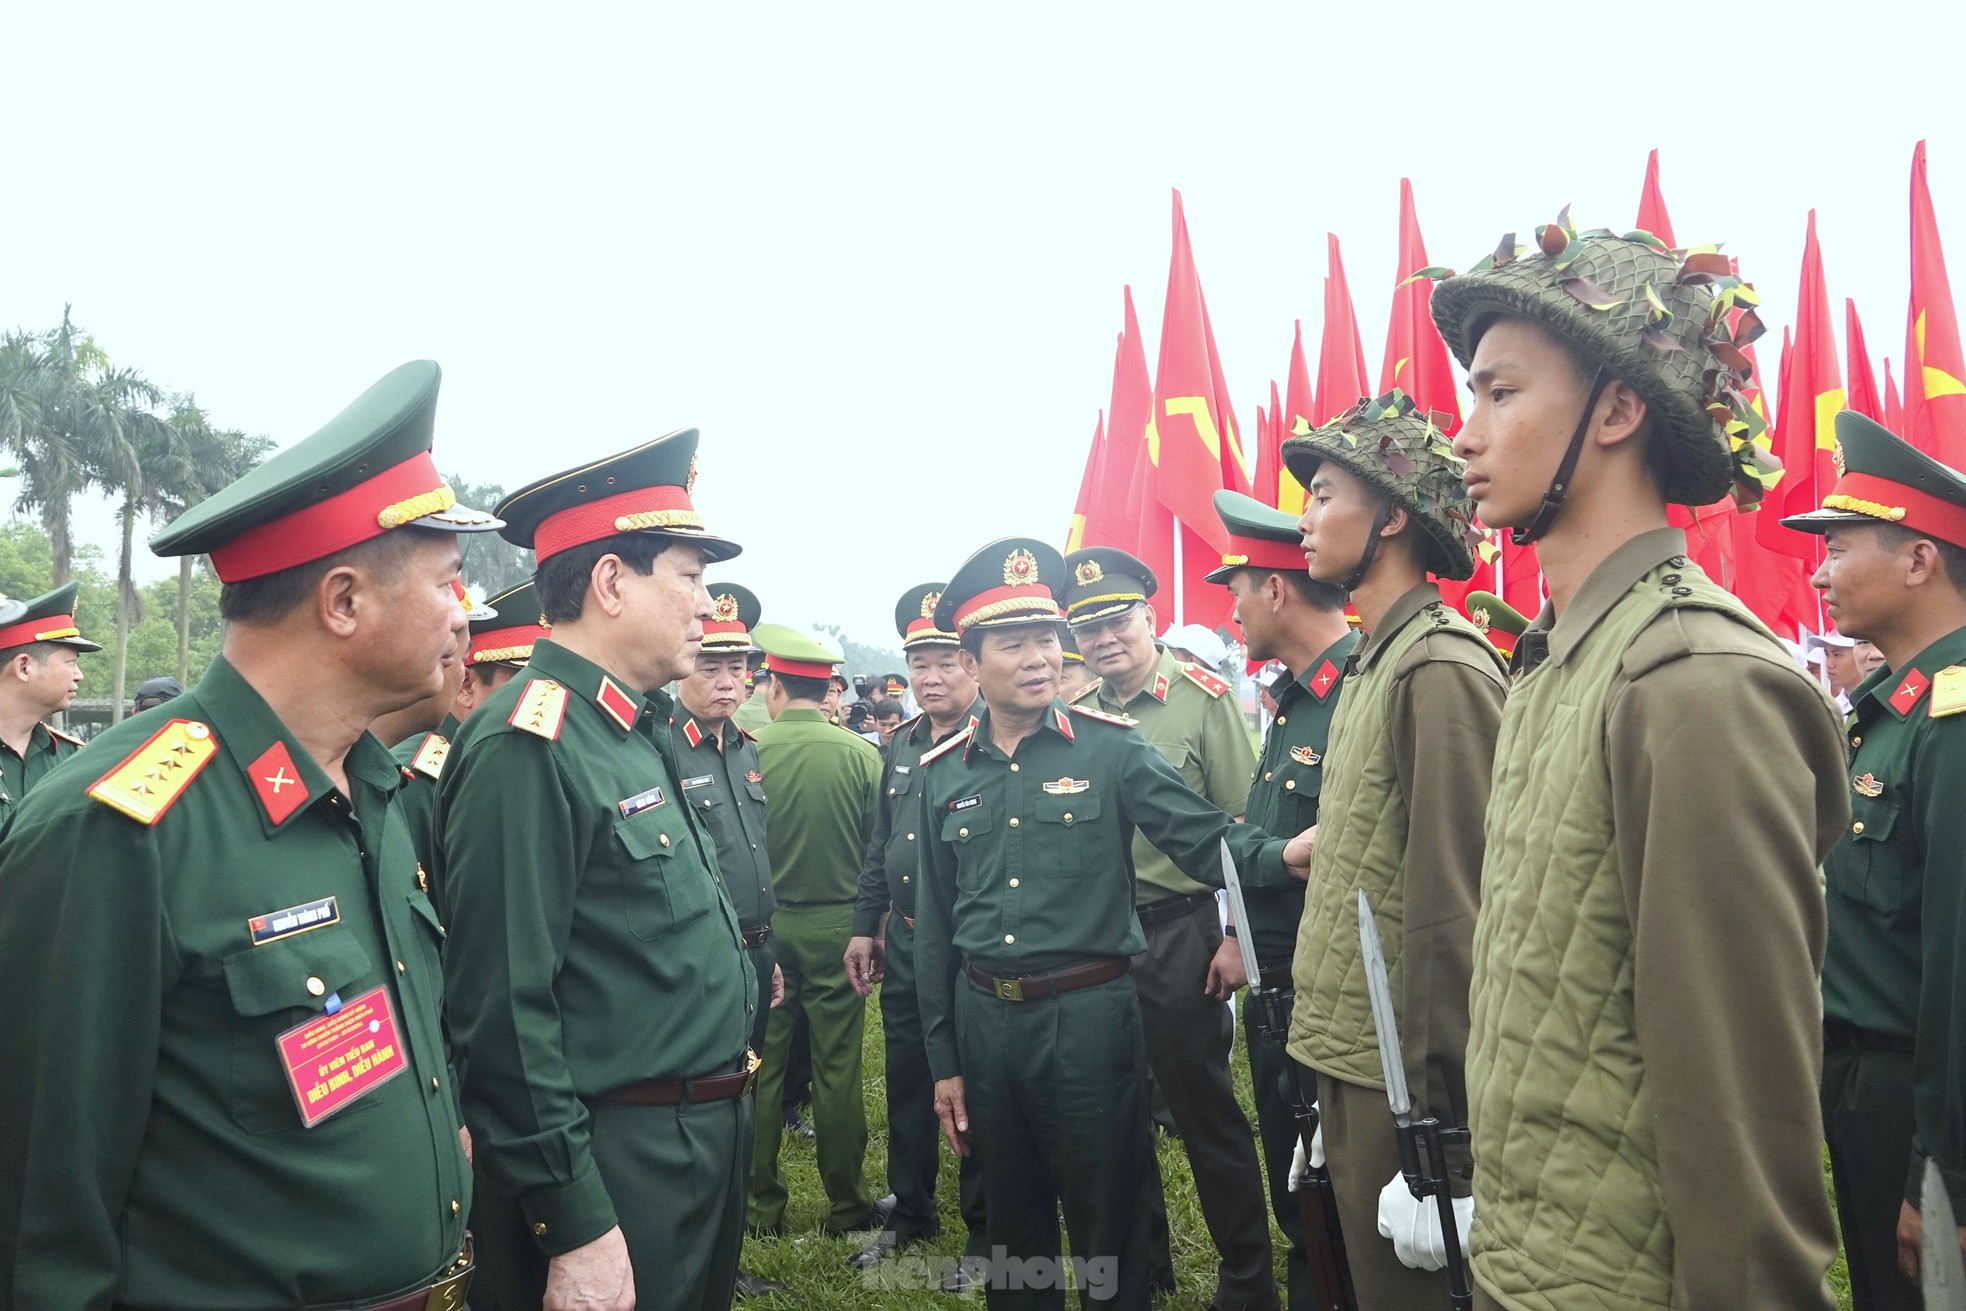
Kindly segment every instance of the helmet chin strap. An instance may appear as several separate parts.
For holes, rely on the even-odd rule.
[[[1375,558],[1382,539],[1381,534],[1388,521],[1393,508],[1391,501],[1382,501],[1375,513],[1366,544],[1357,566],[1341,585],[1348,594],[1361,585]]]
[[[1598,401],[1610,380],[1609,372],[1601,365],[1595,373],[1589,395],[1560,464],[1535,516],[1527,526],[1509,530],[1510,542],[1517,547],[1530,545],[1547,532],[1563,505]]]

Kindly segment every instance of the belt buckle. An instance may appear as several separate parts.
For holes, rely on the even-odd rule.
[[[1025,1000],[1022,985],[1022,980],[1018,978],[1004,979],[1000,978],[994,980],[994,986],[995,994],[1001,999],[1013,1002],[1021,1002]]]
[[[468,1263],[464,1268],[448,1274],[432,1287],[423,1305],[425,1311],[464,1311],[472,1270]]]
[[[762,1058],[755,1052],[747,1048],[745,1062],[743,1087],[738,1095],[739,1099],[749,1096],[754,1089],[758,1075],[763,1063]]]

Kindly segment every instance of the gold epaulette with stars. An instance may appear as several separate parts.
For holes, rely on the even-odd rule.
[[[449,740],[437,732],[430,732],[412,759],[411,768],[433,779],[439,778],[451,747]]]
[[[1928,717],[1933,718],[1945,717],[1966,711],[1966,666],[1952,666],[1938,672],[1934,677],[1928,707]]]
[[[1184,663],[1180,669],[1184,675],[1214,698],[1219,698],[1231,690],[1231,684],[1217,675],[1194,663]]]
[[[1103,678],[1094,678],[1080,689],[1072,698],[1073,703],[1086,700],[1096,696],[1098,689],[1103,685]]]
[[[47,729],[51,736],[58,740],[79,748],[87,744],[83,739],[46,724],[42,726]]]
[[[959,746],[968,743],[974,732],[976,724],[973,720],[967,727],[932,748],[921,756],[918,765],[925,766]]]
[[[175,718],[87,790],[92,798],[147,826],[156,823],[217,752],[217,745],[206,723]]]
[[[1070,708],[1074,713],[1097,721],[1129,729],[1136,727],[1138,721],[1127,716],[1113,714],[1088,706],[1073,704]]]
[[[553,679],[533,679],[524,689],[508,721],[512,726],[549,740],[556,740],[560,731],[569,697],[567,690]]]

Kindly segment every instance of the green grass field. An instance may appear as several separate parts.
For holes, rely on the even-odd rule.
[[[807,1311],[909,1311],[939,1305],[982,1304],[980,1292],[961,1299],[918,1287],[894,1287],[850,1269],[847,1263],[865,1240],[828,1237],[820,1231],[827,1205],[818,1180],[812,1143],[788,1134],[782,1156],[790,1197],[784,1238],[746,1241],[743,1262],[745,1268],[787,1283],[789,1291],[755,1305]],[[1214,1290],[1214,1253],[1196,1204],[1187,1160],[1179,1143],[1162,1138],[1157,1148],[1166,1190],[1178,1290],[1157,1304],[1157,1311],[1204,1311]],[[864,1068],[869,1135],[866,1182],[873,1196],[885,1193],[886,1114],[882,1035],[877,994],[867,1011]],[[965,1230],[956,1209],[954,1159],[947,1152],[938,1193],[943,1231],[939,1240],[909,1251],[954,1259],[960,1254]],[[1246,1056],[1239,1025],[1233,1063],[1235,1085],[1246,1114],[1254,1119]],[[1850,1308],[1847,1278],[1840,1256],[1830,1275],[1842,1309]],[[1283,1278],[1281,1237],[1273,1234],[1279,1280]]]

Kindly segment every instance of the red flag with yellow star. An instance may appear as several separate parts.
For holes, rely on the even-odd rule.
[[[1891,360],[1887,357],[1883,360],[1884,378],[1884,415],[1882,421],[1885,427],[1902,437],[1904,430],[1904,412],[1899,390],[1893,374]]]
[[[1911,175],[1910,270],[1911,287],[1904,380],[1904,437],[1914,446],[1953,468],[1966,468],[1966,358],[1953,305],[1941,241],[1926,174],[1926,143],[1921,140],[1915,148]]]
[[[1148,449],[1156,469],[1154,488],[1158,501],[1191,530],[1215,547],[1216,562],[1229,541],[1212,504],[1213,493],[1224,488],[1249,494],[1252,472],[1243,449],[1212,333],[1204,295],[1192,253],[1180,192],[1173,192],[1173,242],[1152,411],[1147,430]],[[1201,563],[1184,558],[1184,566]]]
[[[1861,323],[1853,299],[1845,298],[1845,333],[1847,392],[1846,407],[1882,424],[1884,412]]]
[[[1067,534],[1065,550],[1068,554],[1086,545],[1086,528],[1088,521],[1095,512],[1100,488],[1105,470],[1107,445],[1103,409],[1099,415]]]
[[[1821,632],[1816,594],[1808,584],[1808,569],[1800,558],[1762,545],[1757,536],[1757,526],[1764,517],[1775,513],[1765,498],[1755,514],[1738,514],[1730,521],[1735,571],[1726,585],[1748,608],[1778,633],[1795,633],[1802,628]],[[1788,396],[1794,368],[1791,330],[1785,327],[1775,397]],[[1772,428],[1778,428],[1781,412],[1765,407],[1764,413]],[[1770,393],[1763,389],[1757,402],[1768,407]]]
[[[1755,518],[1757,540],[1771,549],[1801,558],[1812,571],[1821,558],[1823,537],[1782,527],[1781,517],[1817,510],[1836,481],[1834,415],[1846,406],[1814,210],[1809,211],[1793,335],[1793,357],[1782,383],[1773,451],[1783,468],[1780,480],[1768,494]]]
[[[1312,423],[1321,425],[1351,409],[1369,393],[1362,344],[1336,235],[1328,232],[1328,270],[1324,285],[1324,320],[1316,387],[1317,411]]]

